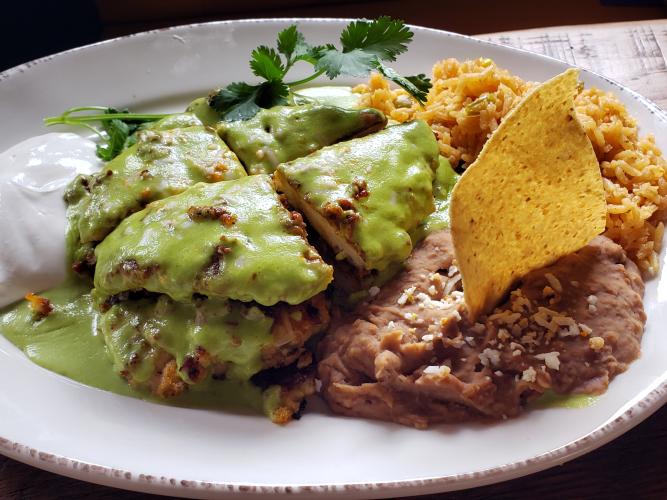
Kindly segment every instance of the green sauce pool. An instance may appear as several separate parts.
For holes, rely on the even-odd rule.
[[[216,408],[261,412],[266,404],[261,390],[248,381],[220,380],[209,379],[192,387],[179,396],[166,400],[155,397],[148,392],[131,387],[115,370],[101,334],[97,330],[98,314],[94,308],[90,293],[90,285],[82,280],[71,278],[64,284],[40,295],[50,300],[54,310],[46,317],[37,321],[27,301],[21,301],[0,310],[0,333],[21,350],[31,361],[44,368],[86,385],[118,394],[140,398],[164,404],[187,407]]]

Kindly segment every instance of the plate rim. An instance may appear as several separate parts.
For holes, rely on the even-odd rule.
[[[262,497],[285,494],[304,496],[330,497],[337,496],[375,498],[387,495],[396,496],[403,494],[425,494],[466,489],[509,480],[541,471],[567,462],[605,445],[641,423],[667,403],[667,371],[652,382],[653,383],[595,429],[575,440],[529,459],[516,461],[477,471],[419,479],[384,482],[364,482],[293,485],[251,484],[194,480],[162,477],[119,469],[42,451],[0,436],[0,454],[28,465],[57,474],[91,483],[137,491],[166,495],[180,494],[189,497],[218,498],[222,496],[239,496]],[[134,33],[73,48],[28,61],[0,72],[0,91],[3,82],[40,64],[66,55],[136,37],[141,38],[171,31],[235,24],[262,24],[270,22],[288,22],[331,23],[350,22],[354,18],[320,17],[276,17],[212,21],[183,24]],[[626,92],[667,124],[667,112],[648,98],[612,79],[593,71],[550,56],[454,32],[409,24],[416,31],[437,33],[463,39],[483,45],[494,46],[580,69],[583,73],[593,75]]]

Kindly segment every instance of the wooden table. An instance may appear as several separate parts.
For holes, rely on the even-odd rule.
[[[640,425],[615,441],[585,456],[561,466],[524,478],[447,495],[435,495],[421,498],[442,498],[467,500],[488,498],[501,499],[622,498],[667,499],[667,405]],[[615,79],[651,99],[663,108],[667,110],[667,20],[563,27],[478,35],[481,38],[549,55],[579,65]],[[106,499],[137,499],[161,498],[94,485],[48,473],[0,456],[0,499],[54,499],[75,498]]]

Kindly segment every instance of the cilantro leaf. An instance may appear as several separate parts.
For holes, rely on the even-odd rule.
[[[380,65],[382,61],[394,61],[397,55],[407,51],[407,44],[412,40],[413,34],[407,26],[401,20],[393,20],[385,15],[373,21],[361,20],[351,22],[341,34],[340,40],[344,50],[340,51],[332,45],[327,45],[325,49],[320,52],[316,65],[316,69],[325,72],[329,78],[334,78],[342,74],[353,76],[365,76]]]
[[[366,76],[376,66],[377,58],[374,54],[368,53],[360,49],[355,49],[349,52],[341,52],[335,48],[328,48],[321,53],[315,66],[316,70],[325,72],[329,78],[333,79],[342,74],[353,76]]]
[[[292,25],[281,31],[278,35],[277,46],[280,53],[284,55],[287,61],[286,71],[296,62],[300,60],[307,61],[314,65],[319,56],[319,52],[323,49],[323,46],[312,46],[306,42],[303,34],[299,31],[297,25]]]
[[[312,63],[314,63],[317,52],[321,49],[321,46],[312,46],[305,42],[303,35],[299,31],[298,34],[299,38],[294,53],[294,61],[301,60],[306,60]]]
[[[44,124],[48,126],[57,125],[65,125],[82,127],[96,134],[101,142],[96,148],[96,155],[103,160],[108,161],[114,158],[123,150],[135,142],[135,132],[146,124],[163,118],[170,115],[165,114],[131,113],[128,109],[119,110],[114,108],[102,106],[79,106],[67,110],[60,115],[44,118]],[[92,126],[89,122],[101,122],[101,130]]]
[[[288,85],[281,81],[268,81],[270,82],[265,82],[259,85],[256,95],[256,103],[263,108],[269,108],[277,105],[286,104],[289,91]]]
[[[210,96],[208,101],[210,106],[224,117],[230,121],[240,119],[246,119],[250,118],[260,110],[255,101],[258,86],[249,85],[244,82],[235,82],[223,88],[216,93]]]
[[[398,73],[393,69],[378,62],[376,68],[381,74],[401,87],[414,97],[418,102],[422,104],[426,101],[428,93],[432,85],[430,79],[424,74],[420,74],[412,76],[404,77]]]
[[[130,129],[129,125],[119,119],[113,119],[103,123],[103,129],[106,133],[108,137],[106,143],[96,145],[96,153],[99,158],[105,161],[109,161],[117,156],[124,148],[127,140],[130,134]]]
[[[102,121],[102,129],[106,134],[106,142],[96,145],[96,153],[98,157],[105,161],[109,161],[116,157],[126,148],[136,142],[134,134],[147,120],[134,118],[135,115],[131,114],[128,109],[118,109],[110,107],[104,111],[104,115],[111,115],[118,116],[127,115],[127,118],[114,118]]]
[[[250,85],[244,82],[235,82],[209,96],[209,105],[221,114],[222,118],[227,121],[244,120],[250,119],[262,109],[286,103],[289,89],[283,81],[267,81],[257,85]]]
[[[351,22],[342,33],[340,37],[344,53],[349,53],[359,49],[368,54],[372,54],[385,61],[395,61],[396,57],[407,50],[407,44],[411,42],[413,35],[412,31],[400,20],[392,19],[386,15],[372,21],[362,20]]]
[[[304,41],[304,37],[297,29],[297,25],[290,25],[289,27],[279,32],[277,42],[278,51],[285,56],[288,61],[296,49],[297,44],[300,38],[303,43]]]
[[[252,51],[250,65],[252,70],[255,75],[270,81],[280,80],[284,77],[285,69],[279,55],[274,49],[266,46],[260,46]]]
[[[405,79],[411,83],[415,87],[417,91],[411,91],[406,88],[406,86],[400,85],[404,88],[410,92],[414,96],[418,99],[420,103],[425,102],[427,97],[428,93],[432,87],[431,79],[427,77],[424,73],[418,73],[420,74],[405,77]]]

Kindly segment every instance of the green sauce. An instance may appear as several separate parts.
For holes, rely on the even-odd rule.
[[[65,198],[69,206],[68,213],[73,260],[85,260],[93,244],[102,240],[127,216],[142,209],[147,203],[180,193],[197,182],[214,182],[238,178],[247,175],[237,158],[214,132],[201,125],[193,114],[179,114],[166,117],[137,134],[137,141],[108,163],[101,172],[88,176],[79,176],[68,187]]]
[[[207,97],[200,97],[191,102],[185,112],[192,113],[206,126],[214,127],[221,119],[219,114],[209,106]]]
[[[314,104],[295,106],[278,106],[260,111],[255,117],[245,121],[223,122],[218,123],[217,132],[241,161],[249,174],[272,173],[279,164],[299,158],[344,139],[369,133],[385,126],[387,118],[379,111],[371,108],[363,109],[346,109],[335,106]]]
[[[0,333],[22,350],[35,363],[47,369],[82,383],[125,395],[131,394],[131,390],[113,369],[105,348],[104,339],[95,332],[96,315],[94,311],[90,294],[90,285],[72,279],[65,284],[42,295],[51,300],[54,310],[49,316],[36,322],[27,301],[21,301],[2,310],[0,318]]]
[[[532,408],[537,409],[560,408],[569,408],[576,409],[585,408],[593,405],[597,400],[599,396],[582,394],[558,394],[550,390],[528,405]]]
[[[324,105],[336,106],[341,108],[352,109],[357,109],[361,108],[361,95],[353,92],[351,87],[347,86],[318,86],[316,87],[310,87],[299,89],[293,92],[293,97],[296,104],[318,103]]]
[[[115,371],[119,373],[126,369],[132,372],[133,380],[144,383],[154,372],[154,357],[150,351],[164,350],[174,357],[180,371],[186,356],[195,352],[200,346],[221,362],[229,362],[230,366],[225,376],[238,380],[247,380],[262,369],[261,350],[272,341],[271,332],[273,321],[256,307],[228,301],[204,300],[197,303],[177,303],[163,295],[157,298],[124,301],[113,306],[100,316],[98,323],[99,329],[106,339],[106,344],[114,361]],[[138,362],[130,363],[134,355]]]
[[[450,220],[449,209],[451,197],[451,193],[456,183],[460,177],[452,168],[448,160],[440,155],[438,168],[437,168],[433,185],[433,191],[435,211],[422,220],[417,228],[411,235],[414,242],[419,241],[432,232],[450,228]]]
[[[189,390],[178,396],[165,400],[153,396],[146,390],[130,387],[120,375],[114,364],[113,359],[97,326],[101,315],[94,308],[89,284],[73,278],[64,284],[43,294],[55,307],[50,315],[40,320],[35,320],[27,301],[21,301],[0,310],[0,333],[24,352],[29,359],[38,365],[83,384],[122,395],[140,398],[159,403],[185,407],[216,408],[233,410],[270,411],[279,403],[271,388],[265,392],[244,379],[248,375],[240,372],[241,378],[229,377],[223,381],[210,378],[198,384],[190,386]],[[266,332],[259,328],[255,335],[260,336]]]
[[[358,267],[381,271],[396,263],[404,262],[412,250],[412,242],[409,233],[435,208],[432,194],[434,177],[438,164],[438,147],[430,127],[424,121],[419,120],[387,128],[367,136],[326,147],[308,156],[280,165],[276,171],[277,181],[286,190],[291,202],[303,210],[311,223],[317,228],[317,222],[321,221],[319,232],[324,235],[336,233],[339,240],[344,240],[355,252],[341,248],[349,259]],[[328,243],[338,251],[332,235]],[[354,217],[354,224],[348,223],[348,217]],[[328,233],[325,225],[333,227]],[[339,208],[337,215],[331,210]]]
[[[284,208],[267,175],[255,175],[231,181],[210,184],[200,183],[180,194],[150,204],[145,209],[126,218],[96,249],[95,288],[103,298],[126,291],[140,289],[166,294],[180,302],[189,302],[194,292],[211,298],[253,301],[269,306],[281,301],[297,305],[326,289],[332,278],[333,271],[300,234],[296,233],[288,211]],[[194,217],[190,210],[197,206],[199,211],[223,210],[231,219],[230,224],[222,224],[219,218],[206,216]],[[128,262],[135,263],[136,269],[125,271]]]

